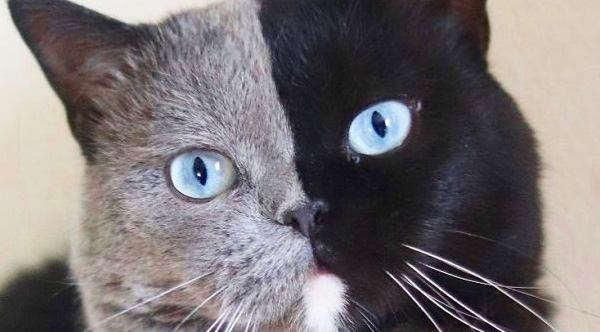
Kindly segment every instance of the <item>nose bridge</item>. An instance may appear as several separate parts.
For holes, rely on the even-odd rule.
[[[277,208],[275,212],[275,220],[281,224],[285,224],[285,215],[289,212],[297,209],[307,204],[308,200],[307,196],[299,180],[296,172],[294,170],[293,174],[288,174],[287,183],[285,185],[285,190],[281,192],[279,197],[274,197],[278,200]],[[281,185],[284,180],[283,178],[273,179]]]
[[[297,159],[297,163],[298,175],[306,193],[311,199],[321,199],[331,204],[341,196],[347,196],[350,191],[354,192],[357,179],[357,170],[356,165],[348,161],[349,157],[341,153],[338,150],[321,148],[314,153],[310,153],[304,152],[302,157]]]

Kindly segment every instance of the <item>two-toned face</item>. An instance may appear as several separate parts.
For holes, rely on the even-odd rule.
[[[537,191],[537,159],[532,134],[512,102],[488,74],[485,61],[486,21],[482,1],[433,1],[239,0],[224,2],[202,10],[182,13],[156,25],[128,26],[62,1],[10,1],[14,19],[66,106],[72,127],[87,159],[85,207],[86,214],[73,241],[72,267],[81,289],[90,328],[102,331],[246,331],[282,331],[457,330],[531,327],[527,331],[541,331],[544,322],[499,290],[506,285],[531,286],[536,281],[540,247],[540,230]],[[510,295],[533,310],[541,310],[511,291]]]

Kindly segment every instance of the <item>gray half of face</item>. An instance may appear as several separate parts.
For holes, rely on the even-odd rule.
[[[218,299],[207,303],[198,317],[215,318],[224,310],[241,310],[246,318],[252,315],[266,326],[291,325],[301,311],[294,312],[312,259],[309,242],[290,227],[280,225],[283,212],[303,204],[306,199],[295,170],[292,134],[273,82],[268,49],[263,39],[257,13],[260,5],[250,0],[236,0],[176,15],[157,25],[125,26],[63,1],[12,1],[13,16],[57,92],[67,107],[73,132],[86,152],[85,215],[73,240],[72,267],[80,285],[89,325],[93,326],[116,311],[130,307],[166,288],[205,274],[210,274],[182,291],[99,326],[100,330],[129,331],[138,314],[148,315],[165,326],[176,324],[206,298],[219,289]],[[216,151],[230,158],[239,173],[234,186],[221,195],[201,204],[184,200],[174,195],[165,176],[165,169],[171,157],[189,149],[204,149]],[[164,308],[170,305],[179,313],[163,314]]]
[[[144,142],[135,146],[126,146],[137,140],[126,137],[118,141],[119,151],[110,151],[113,141],[97,150],[106,157],[88,170],[92,173],[98,168],[103,175],[88,177],[88,207],[94,209],[94,202],[108,202],[112,208],[103,206],[93,213],[83,233],[109,234],[120,233],[121,240],[111,239],[90,241],[89,246],[98,248],[94,254],[81,259],[97,262],[100,255],[120,262],[109,266],[124,272],[119,278],[144,291],[137,297],[144,298],[153,293],[152,282],[173,279],[179,282],[200,274],[211,273],[204,281],[196,284],[187,296],[175,302],[186,314],[205,298],[220,289],[219,300],[206,305],[201,316],[215,319],[221,312],[238,308],[275,328],[281,324],[289,326],[299,313],[290,310],[296,306],[307,271],[312,263],[310,246],[307,241],[290,228],[279,225],[284,212],[301,204],[305,199],[293,162],[294,150],[290,128],[278,98],[272,78],[268,51],[261,36],[256,3],[237,0],[200,12],[191,12],[180,15],[152,29],[154,37],[131,62],[142,67],[139,76],[125,83],[132,96],[119,91],[113,100],[97,100],[103,109],[122,109],[123,104],[142,111],[151,110],[150,119],[130,119],[127,114],[123,120],[135,124],[135,136]],[[168,158],[188,148],[210,149],[228,156],[236,166],[238,178],[234,186],[220,196],[201,204],[191,203],[174,196],[166,183],[163,168]],[[89,300],[95,304],[106,300],[104,287],[89,291]],[[90,272],[97,281],[99,266],[80,264],[80,280]],[[161,257],[160,261],[145,259],[139,264],[140,252],[149,251],[144,257]],[[94,219],[103,215],[112,222],[111,226]],[[132,302],[131,292],[125,291],[123,298]],[[115,251],[106,250],[106,246],[114,247]],[[130,88],[144,86],[142,91]],[[130,265],[138,265],[133,272]]]

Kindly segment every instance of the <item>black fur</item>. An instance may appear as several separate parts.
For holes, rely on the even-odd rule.
[[[0,331],[5,332],[81,332],[82,328],[77,288],[71,284],[68,267],[64,261],[53,261],[48,263],[42,268],[38,270],[23,272],[8,284],[0,293]]]
[[[406,263],[427,263],[447,270],[447,265],[406,248],[403,244],[413,245],[457,262],[495,281],[509,285],[533,286],[538,278],[542,243],[540,205],[538,194],[538,157],[532,132],[511,99],[488,73],[484,49],[457,17],[435,5],[437,1],[344,0],[264,0],[261,13],[264,35],[271,50],[274,76],[280,96],[291,122],[297,150],[297,166],[304,188],[312,200],[324,201],[329,208],[311,237],[315,254],[325,268],[338,275],[349,284],[351,297],[377,316],[379,328],[389,330],[408,324],[418,331],[433,330],[431,323],[384,271],[419,279]],[[403,100],[414,105],[422,101],[423,111],[414,113],[415,123],[412,134],[402,147],[384,156],[371,157],[356,155],[347,148],[347,132],[352,119],[370,104],[390,99]],[[546,331],[546,326],[524,309],[493,288],[447,278],[428,270],[431,277],[479,312],[498,324],[515,331]],[[426,305],[446,331],[470,330],[433,306]],[[534,303],[524,296],[516,296],[545,315],[547,308],[539,302]],[[472,321],[484,331],[493,330],[490,326]]]

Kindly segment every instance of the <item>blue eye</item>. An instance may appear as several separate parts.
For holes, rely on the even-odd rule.
[[[210,151],[190,151],[182,154],[174,158],[170,166],[169,173],[172,184],[178,192],[185,196],[195,199],[205,199],[212,198],[222,193],[230,187],[235,182],[236,176],[236,171],[231,161],[226,157],[218,153]]]
[[[400,146],[409,134],[412,122],[412,116],[409,107],[398,101],[388,101],[376,104],[360,113],[353,121],[349,130],[349,145],[352,150],[360,154],[367,155],[379,155],[390,151]]]

